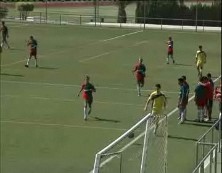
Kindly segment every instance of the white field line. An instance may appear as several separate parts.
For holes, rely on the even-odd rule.
[[[123,131],[127,130],[128,129],[118,128],[108,128],[104,127],[92,126],[86,126],[66,124],[49,123],[35,122],[27,122],[23,121],[9,120],[1,120],[0,122],[3,123],[17,124],[30,125],[44,126],[47,127],[57,127],[72,128],[77,128],[92,129],[108,130]]]
[[[145,133],[146,132],[143,132],[140,134],[133,140],[125,146],[120,149],[119,152],[123,152],[125,150],[133,144],[142,137]],[[100,167],[104,166],[105,164],[109,162],[114,158],[117,156],[114,156],[116,155],[112,156],[104,161],[100,164]],[[168,112],[167,117],[169,117],[174,114],[174,113],[178,111],[178,108],[173,109],[169,114]],[[194,94],[193,96],[189,98],[188,102],[189,102],[194,99]],[[220,76],[213,81],[215,82],[221,78],[221,76]],[[165,119],[162,119],[158,122],[160,123]],[[90,173],[93,173],[93,170],[91,170]],[[152,129],[155,127],[153,126],[151,129]]]
[[[137,43],[135,43],[135,47],[136,46],[149,42],[145,40]]]
[[[25,60],[21,60],[14,62],[10,63],[1,65],[1,67],[6,67],[10,66],[21,63],[27,61],[27,59],[23,59]]]
[[[58,54],[63,53],[68,50],[63,50],[61,51],[57,51],[59,52],[55,51],[51,52],[44,55],[39,54],[41,55],[38,55],[38,59],[49,56],[50,55]],[[26,60],[28,59],[25,59],[21,60],[14,62],[6,64],[2,64],[1,67],[6,67],[10,66],[24,62],[28,61]]]
[[[107,55],[111,53],[111,50],[110,52],[106,52],[98,55],[92,56],[88,58],[80,60],[78,61],[82,63],[83,62],[89,61],[103,56]]]
[[[32,96],[27,96],[26,94],[25,98],[28,99],[44,100],[48,100],[52,101],[52,100],[56,101],[65,102],[73,102],[76,100],[74,99],[70,99],[54,98],[48,97]],[[115,102],[110,102],[100,101],[94,100],[95,103],[105,104],[114,105],[130,106],[142,107],[144,105],[140,104],[129,103]],[[1,95],[0,97],[3,98],[7,97],[10,98],[19,98],[24,99],[24,96],[20,95]]]
[[[137,34],[135,33],[144,32],[141,30],[139,31],[133,32],[126,34],[125,34],[118,36],[114,37],[104,40],[99,40],[99,41],[95,43],[96,42],[91,43],[87,45],[84,45],[84,47],[86,46],[95,45],[97,43],[97,44],[106,42],[120,38],[130,35]],[[68,50],[63,50],[61,51],[54,51],[50,53],[43,55],[39,55],[38,58],[46,57],[50,55],[63,53],[67,51]],[[10,63],[1,65],[3,67],[11,66],[17,64],[27,61],[25,58],[24,60],[20,60],[15,62]],[[95,58],[96,56],[100,57],[98,56],[103,56],[103,54],[107,54],[107,52],[104,53],[100,55],[96,55]],[[94,57],[90,57],[93,59],[94,59]]]
[[[29,26],[29,24],[10,24],[9,27],[12,28],[21,28],[27,26]]]
[[[29,82],[17,81],[13,81],[1,80],[2,85],[3,84],[6,83],[27,85],[40,85],[51,86],[68,87],[75,87],[79,88],[81,87],[80,85],[72,84],[63,84],[53,83],[37,82]],[[136,89],[126,88],[110,87],[101,86],[97,86],[95,87],[99,89],[110,90],[114,90],[131,91],[136,91]],[[161,91],[164,93],[175,94],[179,94],[179,92],[178,91],[174,92],[176,91]],[[144,91],[154,91],[152,90],[141,90]]]
[[[111,38],[103,40],[102,41],[104,42],[116,39],[120,38],[131,35],[139,33],[144,31],[142,30],[140,30],[138,31],[126,34],[121,35]]]
[[[120,50],[123,50],[121,49],[114,49],[116,50],[109,51],[102,54],[97,55],[87,58],[80,60],[78,61],[81,63],[95,59],[103,56],[108,55],[112,53],[116,52]],[[149,42],[145,40],[140,42],[133,44],[135,45],[124,47],[123,49],[131,48],[137,46],[141,45],[142,44]]]

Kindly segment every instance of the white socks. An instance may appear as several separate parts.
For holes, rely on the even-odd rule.
[[[84,106],[84,120],[86,120],[88,115],[87,110],[86,106],[85,108]]]

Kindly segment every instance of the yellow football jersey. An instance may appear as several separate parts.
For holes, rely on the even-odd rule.
[[[165,95],[160,92],[161,93],[157,93],[157,91],[154,91],[154,93],[153,91],[149,97],[150,98],[148,99],[153,101],[152,106],[152,112],[154,112],[156,114],[162,114],[163,111],[166,103],[166,99]]]
[[[206,63],[206,57],[207,57],[205,52],[203,51],[198,50],[196,54],[196,59],[197,63]]]

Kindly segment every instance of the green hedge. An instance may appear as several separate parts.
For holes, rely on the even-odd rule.
[[[1,19],[7,16],[8,11],[9,10],[5,7],[0,6],[0,19]]]
[[[188,19],[195,20],[196,18],[196,10],[197,12],[197,19],[201,21],[202,20],[212,20],[221,21],[221,2],[210,6],[208,5],[199,4],[188,7],[184,5],[180,5],[175,1],[153,1],[151,4],[150,8],[146,7],[145,9],[149,9],[149,10],[150,11],[145,13],[147,18],[164,18],[166,23],[164,24],[181,24],[181,21],[175,20],[166,20],[169,19]],[[136,15],[137,19],[136,22],[139,23],[143,23],[144,21],[143,16],[144,18],[144,8],[143,3],[141,8],[137,6]],[[148,19],[144,22],[149,23],[158,24],[161,22],[153,19]],[[211,22],[205,22],[205,25],[210,25],[208,26],[215,25]],[[196,24],[192,21],[186,23],[187,25],[191,25]],[[221,22],[216,23],[218,24],[215,23],[216,26],[221,26]]]
[[[34,6],[33,3],[29,2],[17,2],[16,4],[16,8],[20,13],[20,17],[22,20],[26,20],[29,14],[29,12],[34,10]]]

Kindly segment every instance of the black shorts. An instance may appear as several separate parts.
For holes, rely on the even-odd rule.
[[[212,109],[213,105],[213,100],[208,100],[207,103],[207,107],[208,109]]]

